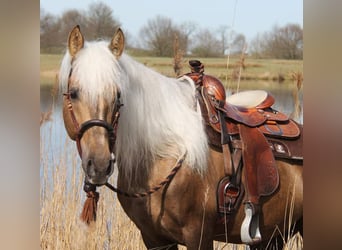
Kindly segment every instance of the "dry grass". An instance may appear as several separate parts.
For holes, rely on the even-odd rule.
[[[83,191],[83,183],[76,151],[68,151],[76,146],[70,143],[69,139],[64,138],[65,142],[62,150],[59,155],[48,156],[48,152],[52,147],[49,142],[54,143],[56,140],[53,133],[55,130],[53,122],[43,124],[46,126],[51,125],[51,134],[47,131],[41,134],[41,185],[40,238],[41,249],[131,249],[145,249],[140,236],[140,233],[135,226],[124,213],[115,195],[110,190],[103,188],[99,189],[101,194],[98,205],[98,220],[88,228],[84,223],[80,221],[79,217],[85,197]]]
[[[292,89],[292,94],[294,102],[294,108],[291,114],[290,113],[290,118],[294,119],[298,119],[302,111],[302,108],[300,103],[299,94],[301,89],[303,85],[303,73],[299,71],[297,72],[291,72],[290,75],[294,85],[297,87]]]
[[[183,74],[182,69],[183,71],[183,56],[184,52],[179,48],[179,40],[177,35],[175,33],[175,36],[173,44],[174,55],[173,60],[173,68],[176,76],[178,77],[182,75]]]

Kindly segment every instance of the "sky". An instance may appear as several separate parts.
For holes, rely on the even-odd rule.
[[[201,28],[207,28],[211,30],[216,30],[222,26],[230,27],[235,32],[244,34],[249,41],[259,33],[270,31],[275,25],[282,26],[291,23],[299,24],[303,27],[303,0],[288,0],[284,1],[276,0],[213,0],[209,1],[189,0],[139,0],[127,0],[115,1],[103,0],[101,1],[111,7],[113,11],[113,15],[122,25],[122,29],[137,38],[141,28],[146,25],[148,20],[153,19],[158,15],[171,18],[174,23],[179,24],[190,21],[196,23]],[[76,9],[82,11],[86,11],[91,3],[100,2],[97,0],[41,0],[40,5],[45,11],[55,15],[60,15],[65,11],[71,9]]]

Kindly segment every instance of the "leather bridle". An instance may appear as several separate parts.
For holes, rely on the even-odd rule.
[[[110,150],[112,160],[114,160],[114,148],[116,140],[117,129],[120,113],[120,109],[123,105],[120,100],[121,93],[119,89],[117,89],[116,99],[113,105],[113,111],[111,121],[111,123],[106,122],[105,120],[97,119],[91,119],[79,125],[74,112],[71,99],[70,84],[70,79],[72,72],[71,68],[69,75],[67,91],[64,95],[67,101],[67,106],[74,126],[77,132],[76,141],[78,152],[82,159],[82,153],[81,140],[85,132],[89,129],[95,126],[105,128],[108,134],[108,138],[109,152]]]

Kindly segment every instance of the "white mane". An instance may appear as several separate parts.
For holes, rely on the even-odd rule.
[[[207,139],[203,126],[201,114],[194,109],[195,91],[193,82],[168,78],[146,67],[124,54],[117,60],[110,51],[106,42],[86,43],[84,48],[78,53],[73,63],[73,75],[78,82],[82,91],[89,99],[89,105],[96,105],[97,99],[102,95],[109,101],[113,101],[117,86],[121,91],[121,100],[124,105],[120,110],[121,115],[119,121],[116,145],[116,154],[119,164],[125,172],[126,177],[133,181],[136,174],[143,167],[147,169],[155,159],[162,157],[178,159],[185,151],[187,152],[186,163],[193,169],[202,174],[206,169],[208,152]],[[60,73],[60,85],[65,92],[71,63],[70,56],[67,52],[62,62]]]

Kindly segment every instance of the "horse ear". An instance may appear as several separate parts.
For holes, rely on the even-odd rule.
[[[122,52],[123,54],[125,40],[124,35],[121,29],[119,27],[115,32],[113,37],[109,45],[109,48],[112,52],[117,58],[121,56]]]
[[[72,30],[69,35],[68,40],[68,47],[70,55],[73,57],[79,52],[79,50],[83,48],[84,44],[84,39],[82,34],[81,33],[79,25],[76,25]]]

